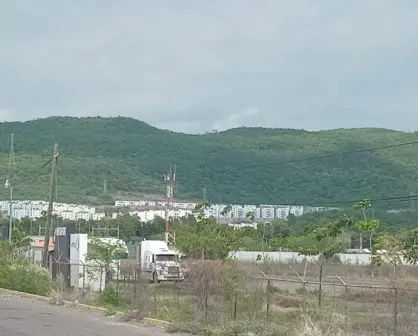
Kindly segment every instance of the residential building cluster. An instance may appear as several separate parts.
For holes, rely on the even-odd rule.
[[[203,211],[207,217],[220,218],[232,218],[241,219],[246,218],[248,213],[253,213],[255,219],[269,220],[280,219],[286,219],[291,214],[295,216],[300,216],[304,213],[309,212],[314,212],[328,210],[325,208],[320,208],[297,206],[263,204],[259,205],[241,205],[235,204],[231,205],[231,210],[224,214],[224,210],[227,205],[225,204],[214,204]],[[150,220],[157,216],[165,217],[165,209],[157,210],[148,209],[148,208],[159,207],[166,207],[166,201],[115,201],[115,207],[138,208],[147,208],[147,210],[139,210],[130,212],[131,215],[136,215],[145,221]],[[193,213],[197,203],[187,202],[171,202],[170,207],[169,216],[177,218],[186,216]]]
[[[158,210],[150,209],[151,210],[128,211],[129,215],[138,217],[142,222],[146,222],[154,220],[157,217],[165,218],[165,210]],[[193,214],[193,210],[183,209],[170,209],[168,215],[169,213],[169,217],[176,218],[181,218],[186,217]],[[119,216],[123,214],[121,213],[113,213],[111,218],[115,219]]]
[[[53,214],[67,220],[99,220],[105,217],[105,213],[97,212],[95,207],[85,205],[61,203],[53,203]],[[12,202],[12,217],[19,220],[25,218],[34,219],[40,218],[46,214],[48,207],[48,202],[44,201],[35,201],[25,200],[23,201],[17,200]],[[2,217],[8,217],[10,213],[10,201],[0,201],[0,206]]]
[[[246,218],[248,213],[253,213],[255,220],[264,220],[285,219],[291,214],[299,216],[306,212],[328,210],[324,208],[305,208],[301,206],[269,205],[264,204],[260,205],[231,205],[230,212],[222,213],[227,204],[213,204],[208,208],[203,210],[206,217],[212,217],[218,219],[242,219]],[[112,218],[116,218],[124,213],[128,213],[132,216],[137,216],[142,222],[151,221],[157,217],[165,217],[166,201],[115,201],[115,208],[127,208],[129,212],[123,211],[118,211],[112,214]],[[101,220],[106,216],[104,212],[97,211],[96,207],[85,205],[61,203],[54,203],[53,210],[53,214],[66,220],[71,220],[75,221],[80,220]],[[48,207],[48,202],[44,201],[17,200],[12,202],[12,218],[19,219],[25,218],[36,219],[45,215]],[[197,203],[189,202],[170,202],[169,216],[175,218],[182,218],[195,213],[195,208]],[[2,217],[8,217],[10,212],[10,201],[0,201],[0,208]]]
[[[118,200],[120,201],[115,201],[115,207],[127,207],[131,208],[144,207],[151,207],[149,208],[158,207],[165,207],[166,205],[166,201],[158,201],[146,200],[132,201],[128,201]],[[169,207],[176,208],[177,208],[193,210],[195,209],[197,203],[189,202],[171,202]]]

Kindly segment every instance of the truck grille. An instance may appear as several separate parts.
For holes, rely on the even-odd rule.
[[[177,275],[179,272],[179,267],[175,266],[172,266],[168,267],[168,273],[171,274]]]

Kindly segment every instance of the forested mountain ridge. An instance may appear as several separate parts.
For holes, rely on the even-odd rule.
[[[130,118],[91,118],[52,117],[33,121],[0,123],[0,148],[3,179],[7,178],[7,170],[10,147],[9,134],[15,133],[16,170],[13,181],[16,198],[45,199],[47,194],[49,167],[38,169],[52,156],[53,144],[59,143],[58,200],[80,202],[87,196],[98,196],[102,194],[104,178],[108,181],[108,192],[127,191],[137,193],[165,193],[162,177],[167,171],[170,163],[177,164],[178,178],[177,195],[184,198],[201,198],[203,186],[207,189],[207,196],[212,202],[257,203],[271,204],[286,203],[308,204],[315,203],[331,203],[339,201],[409,195],[418,191],[418,144],[402,146],[369,152],[318,159],[314,157],[376,147],[418,141],[417,134],[376,128],[346,129],[312,132],[301,130],[256,128],[237,128],[222,132],[199,135],[190,135],[158,129],[140,121]],[[402,207],[408,205],[406,200],[392,205]],[[283,162],[301,159],[306,161],[288,163]],[[7,198],[6,190],[3,198]]]

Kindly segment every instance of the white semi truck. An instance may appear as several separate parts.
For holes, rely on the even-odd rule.
[[[175,251],[169,249],[169,248],[165,241],[151,240],[145,240],[140,242],[139,255],[139,262],[141,271],[143,276],[154,282],[169,281],[184,281],[184,272],[185,270],[180,267],[179,256]]]

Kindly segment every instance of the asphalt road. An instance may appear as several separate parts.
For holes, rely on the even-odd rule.
[[[102,336],[114,335],[133,336],[168,336],[161,328],[120,322],[116,317],[106,317],[97,313],[86,311],[76,308],[60,306],[55,306],[42,301],[14,296],[0,293],[0,335],[5,336]]]

